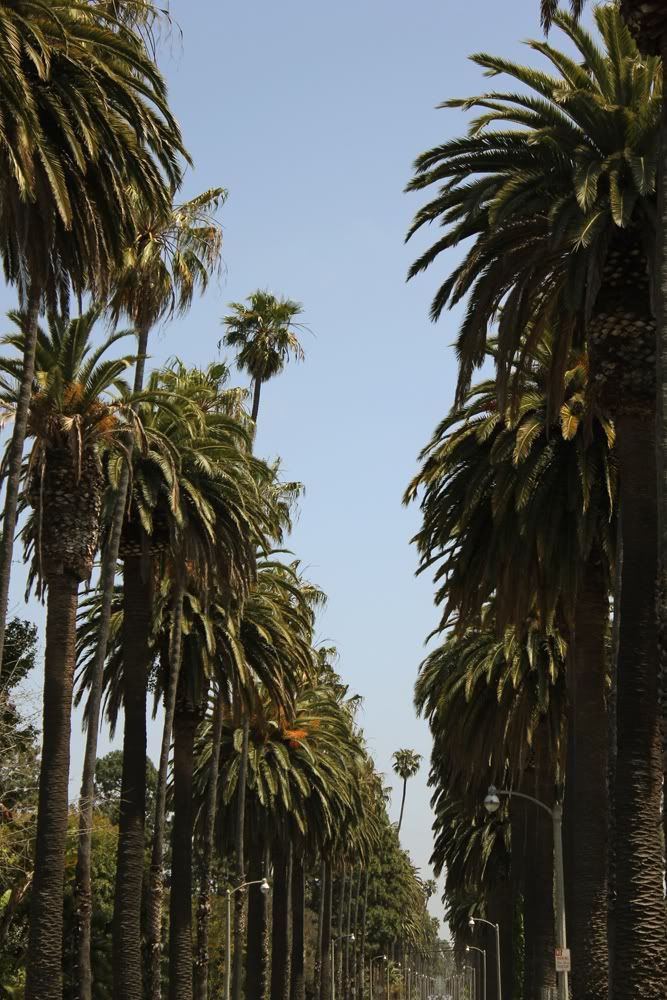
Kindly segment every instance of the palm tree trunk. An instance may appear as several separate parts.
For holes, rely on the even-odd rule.
[[[332,988],[331,949],[332,927],[333,879],[331,861],[326,861],[326,874],[324,882],[324,898],[321,958],[320,977],[320,989],[319,1000],[331,1000]]]
[[[104,550],[99,584],[102,600],[97,645],[92,669],[91,684],[87,705],[87,726],[79,805],[79,822],[78,847],[75,880],[76,932],[78,940],[76,946],[78,971],[76,986],[79,1000],[92,1000],[91,930],[92,920],[92,882],[91,878],[94,783],[103,690],[103,679],[109,636],[116,575],[130,479],[129,465],[133,444],[131,437],[127,444],[128,459],[122,470],[114,507],[110,533]],[[149,330],[145,328],[138,332],[138,359],[135,367],[134,392],[142,391]]]
[[[123,761],[115,891],[112,953],[114,996],[126,1000],[143,1000],[141,911],[144,867],[146,788],[146,708],[148,672],[151,655],[149,644],[152,613],[152,570],[139,555],[128,556],[124,560],[123,616],[122,644],[123,648],[123,698],[124,714]]]
[[[663,787],[663,841],[667,846],[667,30],[660,39],[663,74],[663,85],[661,143],[658,184],[658,220],[657,258],[659,281],[655,282],[656,290],[655,301],[656,305],[657,421],[656,451],[658,478],[658,551],[659,565],[658,588],[659,670],[662,713]]]
[[[212,753],[210,762],[206,795],[204,826],[201,848],[200,879],[200,887],[197,912],[197,950],[194,973],[195,1000],[208,1000],[209,950],[209,935],[211,911],[211,880],[218,788],[219,769],[224,721],[224,704],[220,692],[216,697],[212,726]]]
[[[26,435],[34,372],[41,294],[41,289],[32,284],[28,290],[26,325],[23,365],[11,440],[9,447],[5,501],[2,521],[3,529],[0,544],[0,664],[3,656],[14,541],[16,531],[18,498],[21,479],[23,451]]]
[[[319,999],[319,992],[321,979],[323,935],[325,915],[325,883],[327,875],[327,867],[323,856],[320,862],[319,893],[317,936],[314,966],[314,978],[316,994]]]
[[[289,1000],[290,992],[290,906],[291,884],[291,840],[275,840],[273,858],[272,952],[271,975],[271,1000]]]
[[[177,706],[174,718],[174,813],[172,839],[169,945],[169,1000],[193,1000],[192,897],[192,861],[194,744],[197,721],[197,714],[193,706],[183,697]]]
[[[347,908],[345,938],[343,952],[343,987],[342,994],[343,1000],[348,1000],[351,988],[350,963],[350,951],[351,945],[350,936],[352,932],[352,906],[354,883],[354,869],[352,865],[348,879]]]
[[[254,886],[249,893],[246,954],[246,996],[260,999],[264,994],[265,983],[264,940],[267,929],[267,897]],[[262,836],[260,831],[255,831],[255,836],[250,840],[249,853],[249,881],[257,881],[266,876]]]
[[[400,834],[402,823],[404,811],[406,796],[407,782],[407,778],[403,778],[403,785],[401,806],[398,825],[397,829],[397,833]]]
[[[615,853],[616,833],[614,791],[616,783],[617,735],[617,670],[620,633],[620,611],[623,570],[622,532],[621,528],[622,516],[619,503],[617,514],[617,530],[613,603],[613,616],[610,658],[610,688],[608,702],[608,757],[609,761],[608,782],[608,812],[609,816],[608,855],[608,936],[610,996],[613,996],[613,977],[615,946],[616,870]]]
[[[364,883],[363,898],[361,920],[361,937],[359,949],[359,973],[357,977],[357,981],[359,988],[359,1000],[363,1000],[365,988],[366,948],[367,919],[368,909],[368,898],[369,876],[368,868],[367,866],[364,875]]]
[[[257,378],[254,380],[253,397],[251,416],[252,421],[256,424],[257,422],[260,402],[260,398],[262,383],[261,379]]]
[[[173,602],[173,618],[169,648],[169,669],[165,702],[165,713],[158,771],[154,826],[149,887],[148,924],[147,932],[149,955],[149,971],[148,994],[151,1000],[161,1000],[162,917],[164,886],[164,849],[166,818],[166,800],[169,758],[172,739],[179,676],[181,664],[183,603],[185,587],[184,577],[176,581]]]
[[[246,880],[244,856],[245,826],[245,811],[248,765],[249,735],[249,719],[246,713],[243,723],[243,738],[237,792],[237,809],[235,847],[237,885],[241,885]],[[241,1000],[243,971],[243,942],[245,934],[244,920],[245,910],[244,892],[236,892],[235,897],[233,962],[232,966],[232,1000]]]
[[[76,617],[79,580],[72,574],[51,575],[48,584],[45,665],[43,731],[34,873],[32,885],[29,940],[27,958],[26,1000],[62,1000],[63,981],[62,974],[64,866],[67,830],[72,691],[75,663]]]
[[[334,961],[335,991],[337,999],[342,996],[343,945],[343,934],[345,907],[346,891],[346,873],[347,869],[345,861],[343,862],[338,882],[339,884],[339,889],[337,901],[337,920],[336,939],[334,945]]]
[[[593,558],[586,568],[575,611],[575,630],[572,656],[567,659],[571,668],[568,680],[572,710],[568,725],[572,729],[567,774],[565,809],[571,813],[576,839],[569,858],[571,896],[568,907],[569,935],[577,945],[573,951],[573,994],[592,1000],[608,1000],[607,886],[609,821],[608,808],[608,726],[606,696],[607,670],[606,636],[609,616],[608,594],[599,559]]]
[[[292,865],[292,885],[291,906],[292,922],[291,975],[290,1000],[305,1000],[306,996],[305,985],[305,877],[304,858],[302,850],[296,849],[293,854]]]
[[[359,919],[362,884],[362,865],[360,864],[358,870],[355,894],[355,900],[353,924],[354,944],[352,951],[352,956],[350,974],[351,979],[350,986],[351,995],[356,1000],[358,987],[358,959],[360,938],[359,937]]]
[[[657,1000],[665,995],[667,944],[663,882],[664,839],[661,819],[663,768],[658,692],[657,635],[655,588],[658,568],[656,554],[657,515],[655,463],[655,423],[643,417],[622,414],[617,420],[617,444],[619,460],[623,542],[623,578],[617,674],[617,750],[615,798],[616,928],[613,978],[615,1000]]]

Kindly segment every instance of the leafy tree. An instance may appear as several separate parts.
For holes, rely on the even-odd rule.
[[[118,825],[120,812],[122,781],[122,751],[115,750],[98,759],[95,770],[95,808],[98,813],[104,816],[114,825]],[[147,833],[151,833],[154,819],[155,803],[157,788],[157,771],[151,759],[147,755],[146,760],[146,807]]]

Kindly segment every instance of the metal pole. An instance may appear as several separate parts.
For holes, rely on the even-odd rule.
[[[373,959],[371,958],[369,965],[369,996],[370,1000],[373,1000]]]
[[[556,876],[557,939],[558,947],[566,949],[567,945],[564,872],[562,834],[562,807],[561,803],[556,803],[552,809],[553,823],[554,849]],[[569,993],[568,972],[558,972],[558,986],[559,1000],[568,1000]]]
[[[231,978],[231,890],[227,887],[226,894],[226,942],[225,965],[225,1000],[230,1000]]]
[[[486,949],[482,949],[483,965],[483,1000],[487,1000],[487,978],[486,955]]]
[[[497,970],[498,1000],[502,1000],[501,968],[500,939],[500,933],[499,924],[495,923],[496,939],[496,948]]]
[[[331,996],[332,1000],[335,1000],[336,995],[335,956],[335,938],[331,938],[331,981],[332,979]]]

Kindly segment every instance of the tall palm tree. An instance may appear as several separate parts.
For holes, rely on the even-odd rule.
[[[39,586],[48,592],[44,690],[43,744],[31,910],[27,989],[29,996],[47,997],[62,989],[62,908],[69,777],[69,751],[79,582],[89,579],[97,549],[104,482],[101,461],[103,452],[120,447],[119,434],[124,425],[120,403],[114,403],[108,393],[125,388],[122,377],[133,359],[108,360],[103,357],[126,332],[110,336],[94,350],[91,337],[101,309],[93,308],[74,321],[53,320],[48,330],[38,328],[35,366],[26,432],[34,441],[27,472],[26,495],[34,512],[25,532]],[[4,406],[13,409],[18,405],[22,362],[4,358],[0,360]],[[11,313],[19,332],[4,337],[2,343],[24,353],[32,319],[25,313]]]
[[[413,777],[418,773],[420,767],[422,756],[413,750],[407,749],[400,749],[392,754],[393,768],[394,772],[400,777],[403,782],[400,814],[397,828],[399,833],[402,825],[408,780]]]
[[[266,291],[257,291],[248,296],[248,307],[241,303],[230,303],[231,313],[222,320],[227,329],[222,342],[236,351],[236,363],[240,370],[248,373],[253,381],[253,400],[250,418],[257,425],[262,384],[281,373],[290,358],[303,359],[304,353],[294,329],[300,325],[295,323],[295,317],[301,314],[301,304],[288,299],[280,299]],[[239,791],[235,853],[238,885],[245,881],[244,840],[244,815],[249,729],[249,721],[245,719]],[[243,916],[243,899],[241,893],[236,893],[236,910],[232,991],[233,1000],[241,1000]]]
[[[111,305],[112,316],[117,320],[124,314],[134,325],[138,341],[138,360],[135,368],[134,389],[138,393],[143,387],[146,355],[150,328],[162,319],[186,312],[196,291],[205,290],[210,276],[220,264],[221,231],[213,216],[224,197],[223,189],[213,189],[181,205],[153,208],[150,203],[141,204],[139,220],[134,238],[125,245],[122,263],[114,275],[114,294]],[[79,1000],[91,1000],[90,940],[92,912],[92,891],[90,875],[93,789],[102,693],[102,679],[108,644],[111,610],[129,483],[129,469],[123,469],[117,486],[113,520],[105,548],[99,584],[103,600],[98,631],[98,647],[93,669],[88,709],[88,723],[80,797],[80,821],[76,879],[78,919],[78,970]],[[130,201],[136,201],[141,192],[130,190]]]
[[[474,58],[492,74],[506,73],[528,88],[528,93],[496,92],[453,105],[479,108],[481,113],[469,137],[447,143],[420,158],[412,188],[444,183],[441,193],[418,215],[414,227],[441,218],[449,231],[413,265],[413,273],[433,262],[446,247],[472,235],[474,246],[435,296],[432,313],[471,292],[460,336],[461,393],[484,354],[488,325],[498,309],[498,377],[501,397],[511,378],[513,359],[532,348],[549,324],[554,334],[551,404],[554,410],[562,397],[563,375],[572,341],[588,341],[592,391],[606,404],[615,424],[619,472],[622,545],[624,553],[617,666],[619,751],[615,788],[619,931],[615,951],[615,987],[624,998],[640,987],[659,994],[665,950],[662,892],[663,837],[659,822],[663,774],[658,697],[658,635],[655,609],[657,516],[655,412],[655,331],[648,277],[655,264],[655,171],[659,153],[660,73],[656,58],[641,58],[616,6],[598,7],[595,14],[604,49],[565,14],[554,21],[577,47],[581,64],[543,42],[530,43],[557,68],[554,76],[484,54]],[[642,864],[642,855],[656,859],[653,864]]]
[[[0,214],[3,236],[0,248],[6,279],[16,285],[27,319],[24,364],[7,465],[7,482],[0,549],[0,657],[4,635],[21,468],[33,376],[39,311],[45,301],[53,312],[67,300],[71,288],[77,296],[91,290],[102,298],[126,247],[136,236],[135,212],[125,196],[129,184],[136,188],[142,201],[154,211],[163,211],[180,176],[179,158],[186,157],[177,125],[169,112],[163,81],[140,38],[124,25],[113,23],[95,6],[67,0],[59,5],[14,2],[5,6],[0,21],[0,84],[11,121],[4,130],[0,153]]]

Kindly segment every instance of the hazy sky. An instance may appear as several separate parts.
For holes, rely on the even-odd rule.
[[[402,194],[415,155],[465,128],[464,113],[434,109],[442,99],[482,92],[486,81],[465,56],[480,49],[517,57],[520,38],[539,36],[538,0],[340,0],[332,4],[317,0],[171,0],[175,28],[159,57],[196,168],[186,178],[184,197],[221,184],[230,192],[223,219],[225,275],[185,319],[168,326],[152,342],[156,362],[174,354],[199,365],[215,358],[226,304],[261,286],[301,301],[312,335],[305,335],[306,363],[294,367],[264,389],[257,449],[267,457],[281,455],[286,476],[303,481],[306,493],[290,546],[329,597],[317,639],[338,646],[342,677],[364,698],[363,725],[376,763],[394,787],[391,815],[397,819],[401,791],[391,773],[391,752],[412,746],[425,756],[423,770],[409,785],[402,839],[425,876],[430,878],[431,818],[427,785],[429,733],[412,708],[412,689],[425,638],[435,621],[430,580],[414,580],[415,553],[409,544],[419,513],[402,509],[401,495],[416,466],[416,455],[451,402],[456,363],[450,345],[456,335],[456,317],[448,316],[435,327],[427,319],[437,273],[405,284],[406,269],[425,241],[403,246],[403,237],[421,198]],[[77,731],[73,740],[72,795],[78,787],[82,741]],[[23,580],[16,573],[12,609],[20,612]],[[0,307],[13,306],[11,294],[3,291]],[[151,751],[156,754],[159,734],[153,728]],[[536,59],[524,48],[522,59]]]

